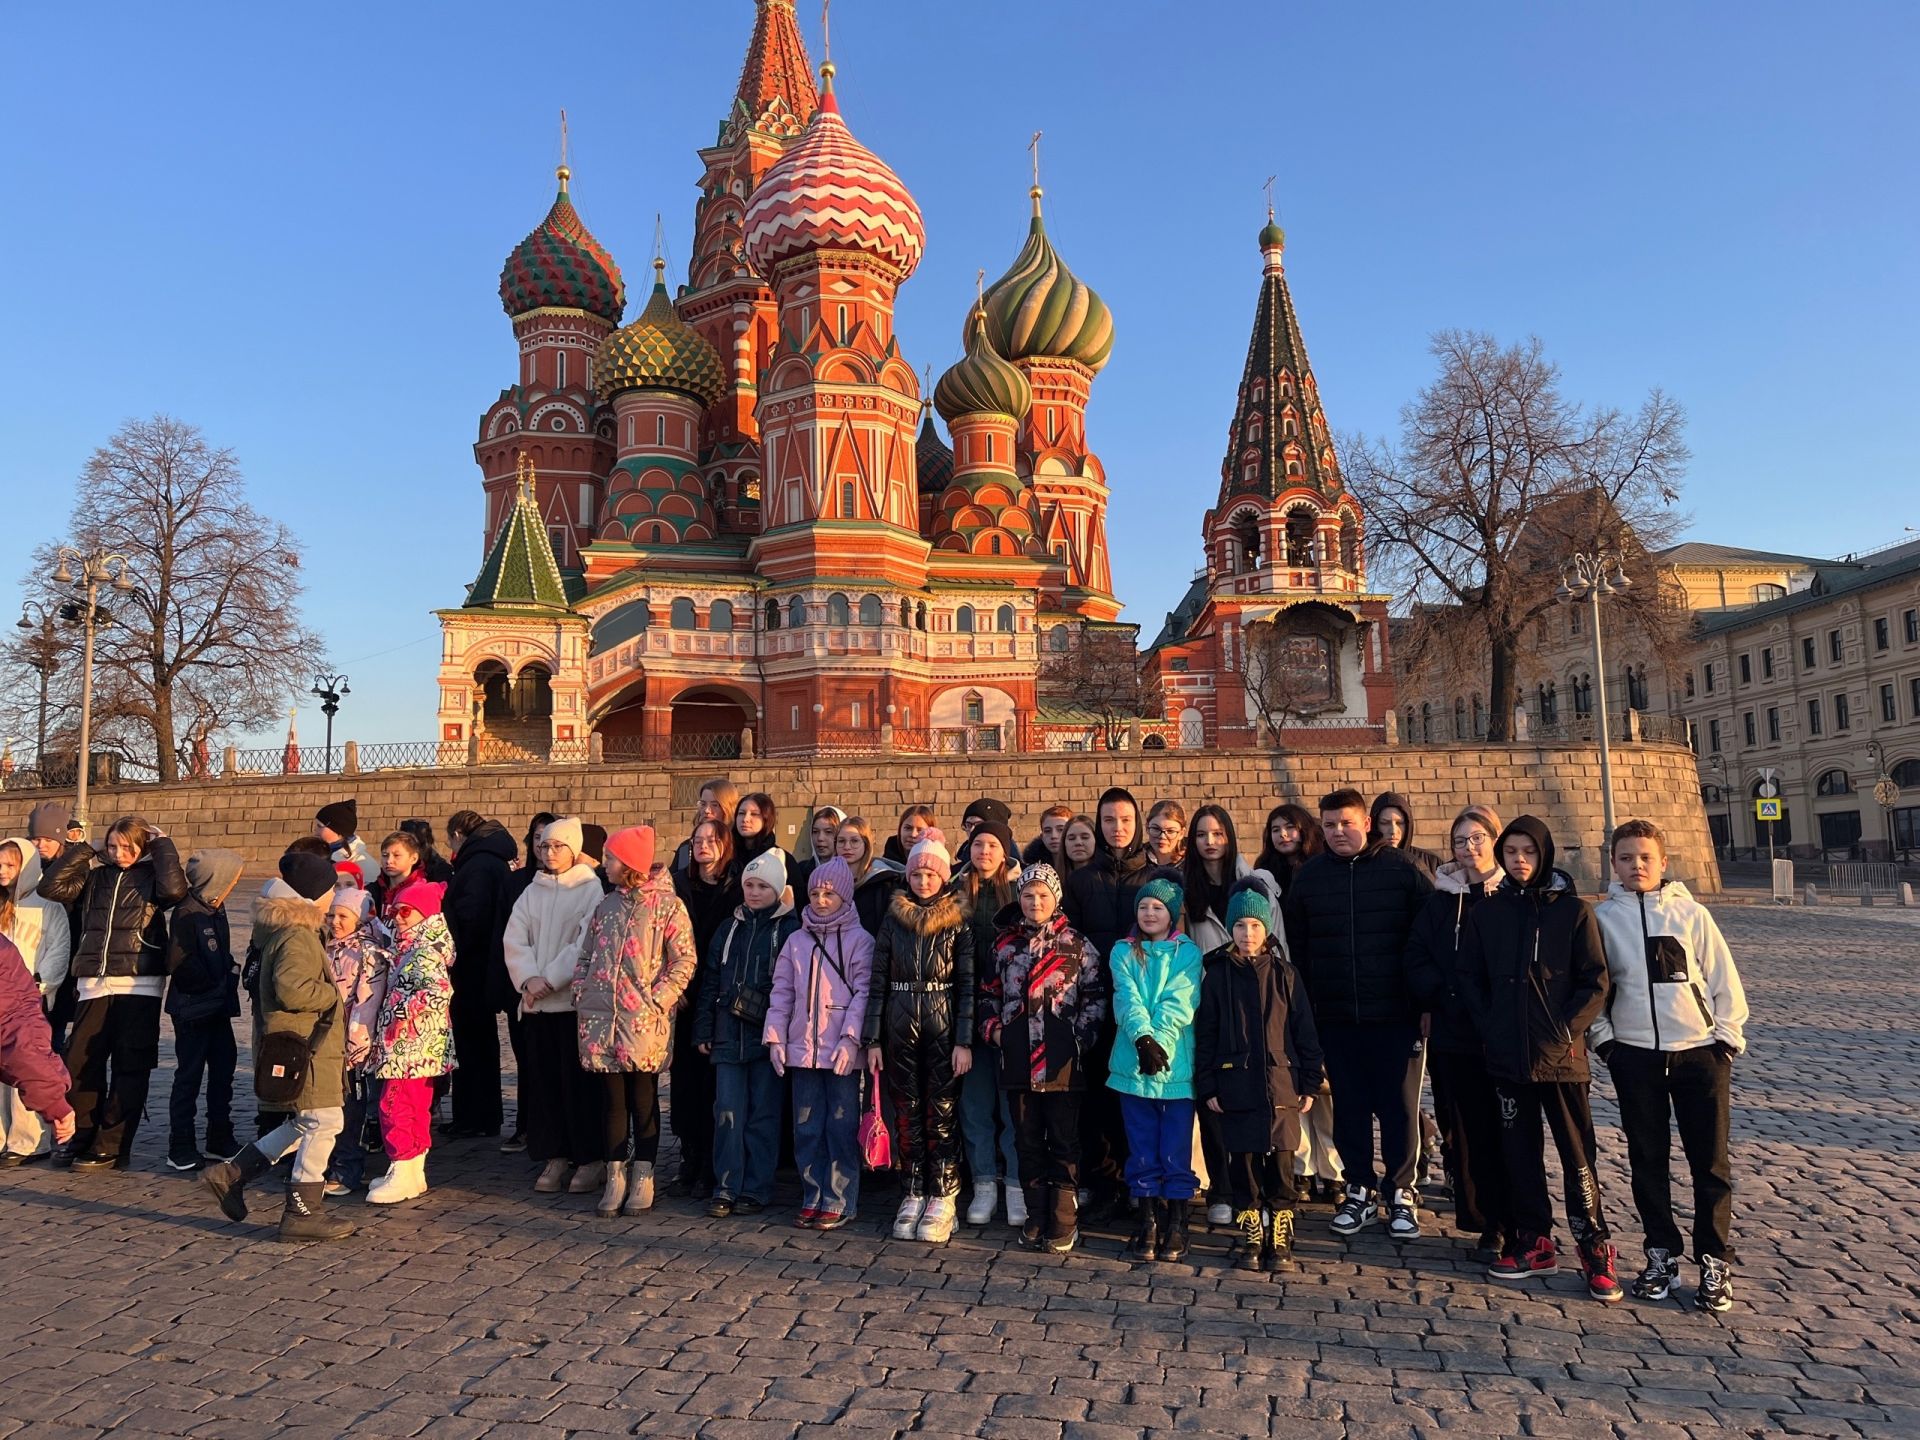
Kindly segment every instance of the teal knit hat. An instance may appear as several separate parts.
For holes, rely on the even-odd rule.
[[[1272,931],[1272,906],[1267,896],[1257,885],[1235,890],[1230,898],[1227,909],[1226,923],[1229,930],[1238,921],[1244,918],[1257,919],[1267,930]]]
[[[1151,899],[1159,901],[1167,910],[1174,926],[1179,924],[1183,903],[1183,890],[1171,877],[1157,876],[1142,885],[1136,894],[1136,909],[1140,901]]]

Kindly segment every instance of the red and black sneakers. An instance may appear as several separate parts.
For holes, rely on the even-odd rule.
[[[1617,1277],[1615,1247],[1604,1241],[1587,1241],[1580,1246],[1581,1268],[1586,1278],[1589,1294],[1595,1299],[1609,1304],[1621,1301],[1624,1297],[1624,1291]]]
[[[1506,1252],[1488,1268],[1488,1275],[1496,1280],[1511,1281],[1522,1281],[1538,1276],[1552,1273],[1558,1269],[1558,1255],[1552,1239],[1543,1235],[1529,1242],[1522,1240],[1510,1241]]]

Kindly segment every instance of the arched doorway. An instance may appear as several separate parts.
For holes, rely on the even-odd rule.
[[[741,732],[755,727],[754,707],[730,689],[703,684],[682,692],[671,701],[668,759],[733,759],[742,754]]]
[[[479,696],[482,719],[487,722],[509,721],[513,716],[512,683],[507,667],[503,662],[489,659],[476,666],[473,677],[475,692]]]
[[[521,720],[550,719],[553,713],[552,674],[543,664],[531,663],[524,666],[514,681],[513,694],[513,706],[514,718]]]
[[[1178,719],[1178,742],[1181,749],[1194,749],[1203,748],[1205,741],[1204,715],[1197,708],[1187,707],[1180,712]]]

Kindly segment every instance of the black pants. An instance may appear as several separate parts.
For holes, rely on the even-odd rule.
[[[958,1194],[960,1149],[958,1107],[960,1083],[953,1071],[953,1040],[950,1032],[924,1033],[911,1042],[887,1047],[883,1073],[891,1090],[901,1131],[902,1153],[897,1164],[907,1181],[910,1193],[936,1197]]]
[[[672,1130],[680,1145],[680,1177],[698,1189],[710,1189],[714,1181],[713,1158],[715,1079],[711,1058],[698,1052],[694,1038],[695,1019],[693,1005],[684,1005],[674,1019],[674,1049],[670,1067],[670,1118]]]
[[[1108,1087],[1108,1061],[1117,1033],[1112,1023],[1103,1025],[1092,1055],[1086,1058],[1081,1126],[1080,1184],[1089,1190],[1108,1197],[1126,1195],[1124,1170],[1128,1147],[1119,1094]]]
[[[1248,1152],[1229,1152],[1225,1167],[1232,1206],[1236,1213],[1252,1210],[1291,1211],[1294,1207],[1297,1193],[1293,1154],[1270,1151],[1263,1154]]]
[[[1081,1142],[1080,1124],[1084,1095],[1076,1091],[1039,1091],[1020,1089],[1007,1091],[1021,1176],[1026,1186],[1078,1187]]]
[[[1438,1125],[1453,1187],[1457,1227],[1467,1233],[1509,1232],[1511,1227],[1500,1140],[1499,1100],[1481,1056],[1429,1049],[1428,1064]]]
[[[1670,1054],[1615,1044],[1608,1059],[1627,1143],[1633,1196],[1649,1245],[1682,1255],[1682,1240],[1672,1209],[1670,1111],[1691,1172],[1694,1193],[1693,1254],[1733,1260],[1730,1238],[1733,1187],[1728,1149],[1732,1060],[1712,1045]]]
[[[451,1124],[457,1129],[497,1133],[502,1125],[501,1065],[497,1012],[488,994],[483,975],[474,975],[463,989],[456,977],[448,1015],[458,1065],[450,1079]]]
[[[226,1158],[236,1152],[231,1111],[238,1050],[231,1022],[225,1015],[198,1020],[174,1020],[175,1068],[169,1095],[169,1155],[185,1159],[196,1154],[196,1111],[203,1080],[207,1098],[207,1152]]]
[[[630,1159],[651,1164],[657,1158],[659,1139],[658,1075],[650,1072],[615,1072],[600,1075],[605,1094],[605,1117],[603,1159],[612,1162]]]
[[[1196,1105],[1201,1150],[1209,1181],[1206,1197],[1210,1205],[1226,1204],[1229,1196],[1228,1156],[1221,1130],[1221,1117],[1202,1102]]]
[[[148,1094],[151,1072],[157,1066],[162,1002],[159,996],[115,995],[79,1002],[64,1057],[73,1082],[67,1098],[77,1117],[74,1152],[113,1155],[124,1169],[128,1161]]]
[[[1500,1112],[1500,1141],[1514,1229],[1511,1240],[1523,1245],[1552,1234],[1551,1206],[1545,1169],[1542,1118],[1552,1135],[1563,1168],[1564,1202],[1569,1229],[1577,1245],[1609,1238],[1594,1163],[1596,1144],[1587,1083],[1518,1083],[1494,1081]]]
[[[1378,1121],[1384,1184],[1388,1190],[1410,1189],[1414,1183],[1419,1147],[1418,1115],[1424,1056],[1418,1025],[1411,1022],[1386,1026],[1321,1025],[1319,1029],[1334,1106],[1334,1140],[1341,1157],[1347,1183],[1377,1190],[1382,1184],[1374,1164],[1374,1121]]]
[[[598,1078],[584,1071],[579,1062],[576,1014],[571,1012],[525,1014],[522,1021],[523,1061],[520,1077],[520,1107],[530,1159],[542,1163],[561,1158],[579,1166],[603,1159],[605,1091]]]

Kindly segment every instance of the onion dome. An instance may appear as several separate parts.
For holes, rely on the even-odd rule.
[[[654,260],[655,284],[646,306],[637,320],[605,336],[595,359],[596,389],[604,402],[627,390],[657,388],[681,391],[707,407],[715,403],[728,388],[728,372],[714,346],[679,318],[669,297],[664,280],[665,260]]]
[[[903,281],[918,265],[924,252],[925,232],[920,209],[893,170],[854,138],[841,117],[832,87],[833,66],[823,65],[820,103],[805,131],[767,171],[749,201],[743,224],[745,252],[757,273],[770,277],[782,262],[823,249],[861,252],[889,266]]]
[[[559,193],[545,219],[508,256],[501,277],[499,292],[506,312],[513,317],[544,307],[580,309],[618,325],[624,310],[625,294],[621,273],[608,251],[586,229],[568,195],[569,169],[564,165],[558,168]]]
[[[1027,240],[1010,270],[986,290],[984,297],[989,337],[999,353],[1009,359],[1050,358],[1073,360],[1097,373],[1111,355],[1114,337],[1111,313],[1095,291],[1074,276],[1055,251],[1045,233],[1040,201],[1042,193],[1037,184],[1031,192],[1033,215]]]
[[[1268,223],[1260,232],[1258,240],[1259,247],[1263,250],[1284,248],[1285,240],[1285,231],[1275,220],[1270,210]]]
[[[926,415],[917,438],[915,450],[917,487],[922,495],[936,494],[950,484],[953,478],[956,462],[952,450],[940,436],[929,411]]]
[[[962,415],[997,414],[1020,420],[1031,405],[1031,386],[1022,372],[996,352],[987,336],[986,317],[978,306],[972,313],[966,356],[943,374],[934,392],[933,404],[949,423]]]

